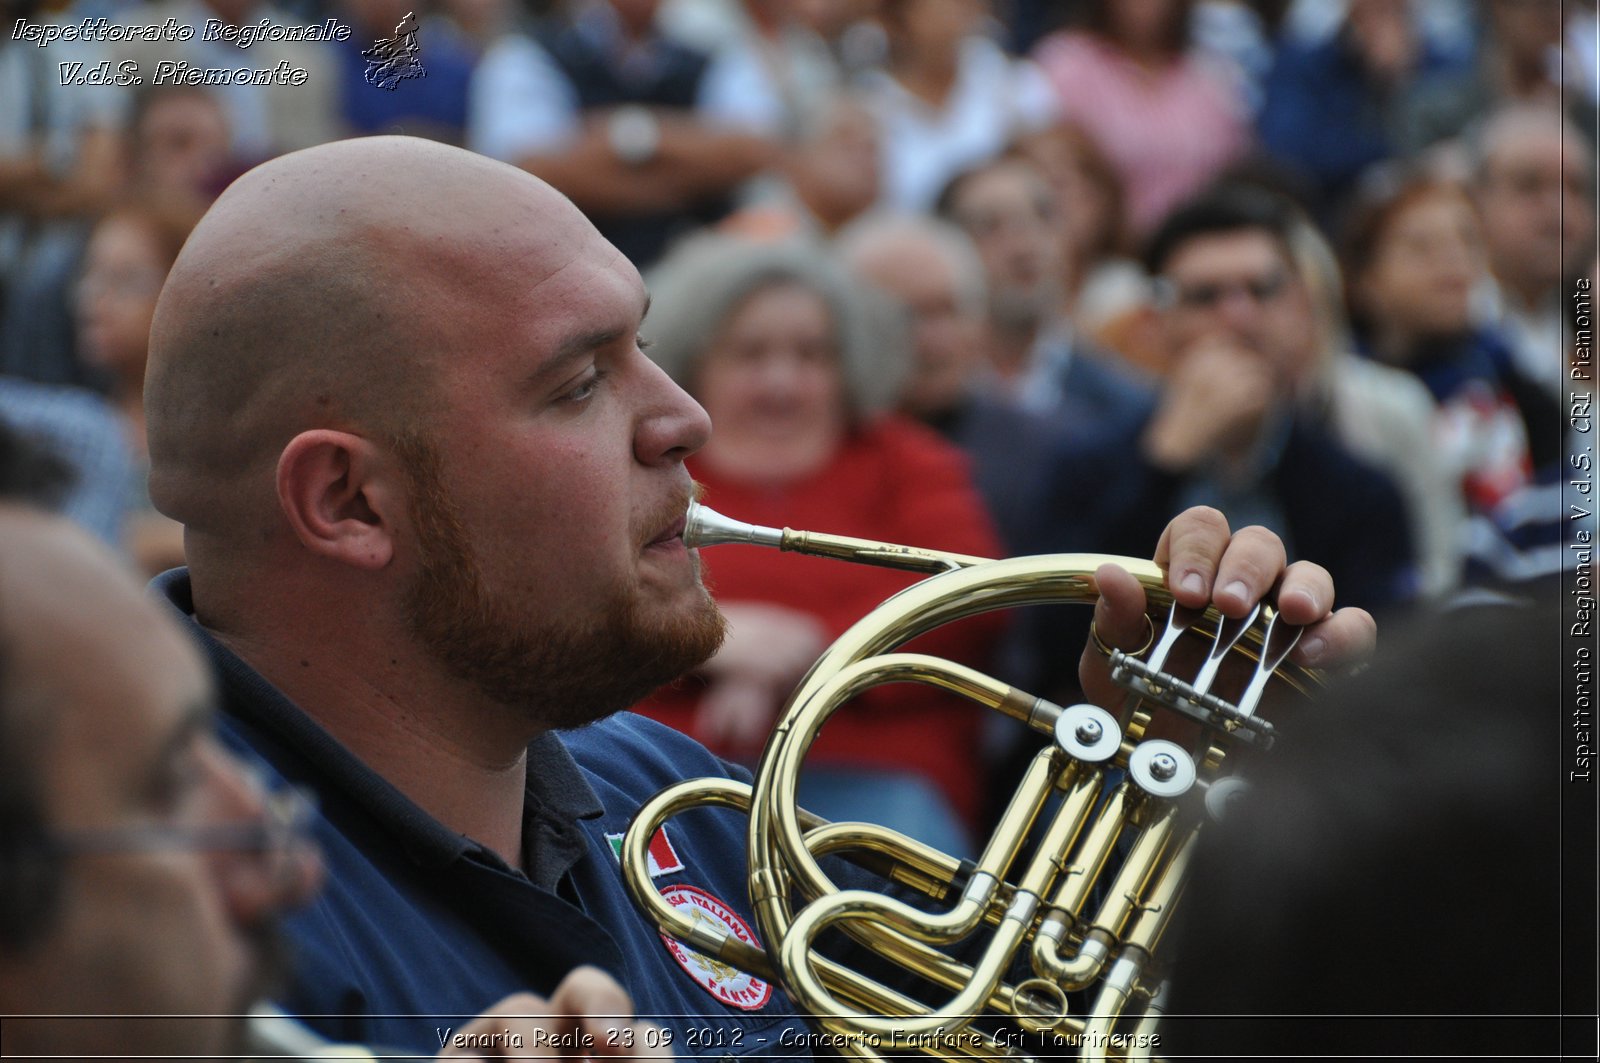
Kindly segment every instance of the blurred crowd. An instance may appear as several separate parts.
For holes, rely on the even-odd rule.
[[[742,519],[989,555],[1091,550],[1149,556],[1165,523],[1186,505],[1215,504],[1236,525],[1262,523],[1333,573],[1343,602],[1390,614],[1470,587],[1522,582],[1560,571],[1571,390],[1593,377],[1589,298],[1596,270],[1594,133],[1600,73],[1594,0],[284,0],[0,0],[0,417],[56,449],[77,474],[62,507],[152,573],[182,562],[182,530],[153,509],[145,492],[141,388],[154,303],[190,227],[228,181],[264,158],[340,137],[400,133],[452,142],[530,170],[567,194],[646,275],[656,304],[645,324],[652,355],[710,411],[716,436],[689,464],[714,506]],[[736,758],[754,757],[787,690],[828,642],[906,579],[728,548],[705,559],[732,635],[701,678],[643,706]],[[908,829],[958,852],[984,810],[966,755],[985,740],[969,707],[941,691],[892,687],[824,743],[805,804],[841,816],[870,799]],[[1071,697],[1080,620],[1047,616],[1005,624],[981,618],[927,638],[928,648],[1059,698]],[[27,42],[11,26],[102,17],[128,24],[345,24],[346,41]],[[368,50],[414,11],[421,75],[386,90],[367,82]],[[305,69],[302,85],[152,84],[162,58],[206,68]],[[144,84],[76,84],[62,64],[136,63]]]

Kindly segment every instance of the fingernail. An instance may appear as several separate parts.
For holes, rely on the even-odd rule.
[[[1248,587],[1242,581],[1236,580],[1228,583],[1224,589],[1224,593],[1237,598],[1243,602],[1248,601],[1250,596]]]
[[[1320,612],[1321,608],[1317,597],[1309,591],[1303,589],[1296,592],[1297,596],[1307,603],[1310,609],[1314,612]]]
[[[1181,589],[1189,594],[1203,594],[1205,590],[1205,580],[1198,572],[1190,572],[1181,579]]]
[[[1320,637],[1312,637],[1301,643],[1301,649],[1307,658],[1314,661],[1321,658],[1326,648],[1325,640]]]

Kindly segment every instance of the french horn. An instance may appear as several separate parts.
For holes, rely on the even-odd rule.
[[[942,1058],[1025,1059],[1066,1054],[1091,1059],[1148,1057],[1162,1013],[1166,966],[1159,947],[1181,893],[1195,840],[1244,784],[1230,775],[1242,748],[1270,748],[1277,729],[1257,711],[1273,677],[1304,694],[1320,679],[1286,660],[1300,633],[1264,604],[1237,621],[1175,605],[1159,568],[1150,561],[1099,554],[1064,554],[994,560],[845,537],[748,525],[691,502],[684,539],[691,548],[737,542],[929,574],[859,620],[816,661],[787,702],[762,754],[752,787],[723,777],[689,780],[664,789],[641,808],[623,841],[623,876],[635,902],[663,933],[708,958],[780,985],[843,1056],[870,1060],[915,1049]],[[805,752],[833,712],[877,683],[910,681],[942,688],[1008,715],[1047,737],[976,861],[962,861],[887,828],[863,822],[826,822],[800,809],[795,796]],[[1058,706],[960,664],[895,648],[934,627],[989,610],[1098,599],[1094,572],[1109,560],[1134,575],[1163,626],[1137,655],[1103,648],[1126,699],[1117,714],[1095,705]],[[676,909],[651,885],[646,852],[658,827],[683,811],[718,806],[748,814],[748,893],[764,949]],[[835,928],[903,971],[893,985],[849,967],[815,946],[820,935]],[[897,895],[839,887],[821,863],[830,855],[860,865],[892,884]],[[1178,645],[1197,642],[1205,651],[1196,674],[1174,674]],[[1214,689],[1226,668],[1245,671],[1242,693],[1230,701]],[[1195,737],[1185,742],[1154,736],[1163,717]],[[908,892],[926,899],[921,908],[900,898]]]

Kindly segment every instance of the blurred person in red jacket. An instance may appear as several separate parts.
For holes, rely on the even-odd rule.
[[[653,357],[707,409],[716,431],[689,464],[711,506],[741,520],[881,539],[982,556],[999,556],[1000,546],[962,454],[931,431],[887,411],[906,367],[904,353],[881,309],[863,301],[827,254],[801,244],[761,245],[713,236],[684,247],[650,279],[656,306],[645,326]],[[760,748],[792,686],[828,644],[885,598],[918,579],[912,574],[728,545],[706,556],[708,583],[730,625],[727,641],[695,677],[661,691],[640,710],[691,734],[724,755],[748,760]],[[900,684],[871,690],[834,717],[817,738],[800,790],[801,805],[828,818],[857,818],[869,808],[873,819],[952,852],[969,853],[968,830],[981,790],[973,764],[983,710],[972,703],[919,684]],[[991,615],[940,629],[910,644],[916,650],[984,667],[1004,621]]]

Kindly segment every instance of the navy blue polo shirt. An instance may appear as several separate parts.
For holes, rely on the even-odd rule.
[[[692,739],[626,712],[577,731],[544,734],[530,746],[523,830],[527,869],[513,869],[487,848],[439,823],[368,767],[193,619],[188,573],[180,568],[157,578],[154,587],[190,627],[210,657],[218,676],[225,736],[249,748],[289,781],[313,789],[322,803],[316,834],[328,869],[326,886],[314,903],[285,920],[293,952],[293,983],[282,1003],[324,1036],[434,1054],[452,1030],[511,992],[549,994],[572,968],[589,963],[607,971],[629,991],[639,1014],[668,1030],[679,1057],[776,1056],[807,1057],[804,1026],[779,988],[714,964],[664,939],[628,898],[613,845],[642,803],[663,787],[691,776],[730,776],[730,769]],[[730,927],[737,936],[757,933],[745,894],[745,818],[723,810],[698,810],[672,820],[652,847],[654,883],[678,905]]]

